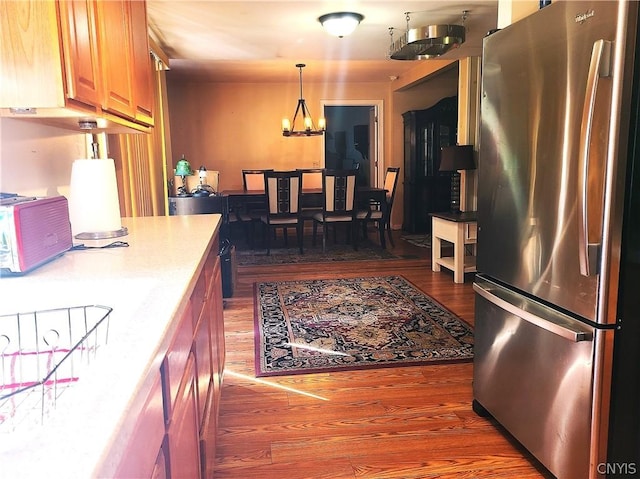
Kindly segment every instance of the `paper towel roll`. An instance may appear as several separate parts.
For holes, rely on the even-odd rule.
[[[97,239],[114,237],[126,234],[126,229],[122,229],[114,159],[78,159],[73,162],[70,185],[69,211],[72,230],[75,237],[85,239]]]

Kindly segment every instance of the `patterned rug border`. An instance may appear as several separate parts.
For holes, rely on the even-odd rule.
[[[347,262],[375,261],[399,260],[404,258],[389,251],[370,241],[361,242],[356,252],[351,245],[338,244],[338,245],[331,244],[327,246],[326,254],[321,252],[321,239],[314,249],[310,243],[305,244],[304,254],[300,255],[294,238],[288,248],[280,247],[273,248],[270,255],[266,255],[266,249],[259,247],[254,250],[236,249],[237,264],[242,267],[273,266],[296,264],[309,264]]]
[[[425,234],[405,234],[401,236],[401,239],[409,243],[422,248],[432,248],[432,235],[429,233]]]
[[[253,282],[254,312],[254,356],[256,377],[291,376],[305,374],[341,372],[386,368],[453,364],[473,362],[473,344],[470,345],[470,351],[466,357],[421,360],[411,361],[400,361],[388,363],[365,364],[344,366],[325,366],[317,368],[305,368],[282,371],[261,371],[262,359],[261,337],[262,331],[260,320],[260,307],[258,299],[258,289],[260,284],[271,284],[316,281],[354,280],[379,279],[388,280],[398,278],[406,282],[408,286],[417,292],[434,305],[461,323],[462,327],[466,328],[473,338],[474,329],[469,323],[436,300],[402,275],[389,275],[387,276],[362,276],[350,278],[324,278],[308,280],[270,281]]]

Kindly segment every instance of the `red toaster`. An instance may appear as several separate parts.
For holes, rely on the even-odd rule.
[[[72,236],[67,198],[61,196],[42,198],[16,196],[0,200],[0,273],[25,273],[59,256],[72,247]]]

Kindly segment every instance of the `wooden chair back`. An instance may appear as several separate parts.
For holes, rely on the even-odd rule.
[[[260,191],[264,192],[264,176],[265,172],[273,171],[273,169],[262,169],[250,170],[242,170],[243,180],[243,187],[245,191]]]
[[[325,214],[332,215],[355,215],[356,209],[356,170],[335,170],[325,169],[323,172],[323,209]]]
[[[399,167],[388,167],[386,170],[383,189],[387,190],[387,202],[390,209],[395,197],[395,193],[399,175],[400,169]]]
[[[294,217],[299,216],[300,210],[302,186],[301,171],[269,171],[264,173],[264,180],[263,186],[266,194],[267,204],[267,218],[277,218]]]

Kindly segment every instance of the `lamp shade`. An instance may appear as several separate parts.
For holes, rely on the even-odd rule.
[[[193,171],[188,161],[183,156],[177,163],[176,165],[175,176],[189,176],[193,175]]]
[[[441,150],[441,157],[439,171],[447,171],[468,170],[476,168],[474,160],[473,147],[472,145],[455,145],[453,146],[443,147]]]
[[[72,229],[75,237],[81,239],[101,239],[122,236],[127,234],[127,229],[121,226],[121,218],[114,159],[78,159],[73,162],[70,185],[69,202],[69,212]]]
[[[353,12],[335,12],[320,16],[318,20],[329,34],[336,36],[340,38],[351,34],[362,20],[365,19],[363,15]]]

